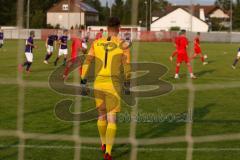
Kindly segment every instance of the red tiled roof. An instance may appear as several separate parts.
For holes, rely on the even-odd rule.
[[[98,11],[89,5],[83,2],[81,1],[83,0],[63,0],[58,3],[54,4],[53,7],[52,7],[47,11],[49,12],[81,12],[79,11],[84,12],[94,13],[98,14]],[[69,6],[69,10],[65,10],[65,11],[62,9],[62,5],[64,4],[68,4]]]

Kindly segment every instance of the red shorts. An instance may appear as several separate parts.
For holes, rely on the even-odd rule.
[[[182,62],[189,63],[190,62],[189,58],[187,54],[182,54],[178,55],[177,59],[177,63],[184,63]]]
[[[201,54],[202,52],[200,47],[195,47],[194,50],[196,54]]]
[[[77,59],[77,51],[73,51],[72,49],[71,56],[71,62],[74,63]]]

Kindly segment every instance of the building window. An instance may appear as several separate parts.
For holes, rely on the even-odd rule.
[[[69,9],[69,5],[67,4],[63,4],[62,7],[63,12],[64,11],[68,11]]]

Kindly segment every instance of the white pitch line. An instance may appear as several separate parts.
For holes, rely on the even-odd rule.
[[[203,84],[193,84],[195,88],[195,91],[201,91],[216,90],[227,89],[231,89],[240,88],[240,82],[238,82],[234,81],[236,82],[225,83]],[[49,88],[49,86],[48,82],[36,81],[26,81],[19,85],[26,87],[39,88]],[[0,78],[0,85],[18,85],[18,83],[17,80],[13,79],[6,79]],[[188,85],[184,83],[180,83],[182,84],[173,84],[176,91],[177,90],[186,90],[188,89]],[[78,83],[77,85],[79,85]]]
[[[0,130],[0,137],[23,137],[23,139],[43,140],[52,141],[75,141],[75,137],[72,135],[49,134],[29,133],[19,133],[18,131],[12,130]],[[150,138],[143,138],[137,139],[138,143],[139,146],[144,145],[152,145],[165,144],[182,143],[186,142],[186,136],[177,136],[175,137],[170,137]],[[201,143],[214,142],[225,141],[240,140],[240,133],[235,133],[237,134],[224,134],[216,135],[202,136],[198,136],[192,137],[193,142],[196,143]],[[99,137],[81,137],[81,142],[85,144],[95,144],[99,141]],[[132,139],[128,138],[116,138],[116,144],[130,144]]]
[[[0,148],[4,149],[5,148],[19,148],[17,147],[26,148],[45,149],[56,149],[69,150],[76,149],[91,150],[98,151],[101,149],[98,147],[94,147],[86,146],[76,147],[68,145],[8,145],[0,144]],[[160,148],[139,147],[138,150],[140,152],[153,152],[166,151],[170,151],[174,152],[176,151],[183,152],[187,151],[185,147],[181,148],[171,147],[164,148],[160,147]],[[196,148],[192,149],[195,151],[204,152],[214,152],[229,151],[240,152],[240,148],[219,148],[214,147],[210,148]],[[132,148],[130,147],[117,147],[113,150],[122,151],[130,150]]]

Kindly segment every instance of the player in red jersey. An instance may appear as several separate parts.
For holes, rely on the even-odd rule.
[[[173,61],[173,57],[177,56],[178,52],[179,42],[179,33],[177,37],[176,36],[174,42],[176,50],[173,52],[172,56],[170,56],[170,61]]]
[[[208,63],[204,61],[206,60],[205,59],[202,53],[202,51],[200,45],[200,32],[198,32],[194,40],[194,54],[191,59],[194,59],[198,56],[200,56],[201,60],[204,66],[205,65]]]
[[[71,59],[68,63],[65,69],[63,77],[65,79],[67,79],[69,72],[70,68],[74,63],[78,62],[77,59],[79,51],[83,50],[82,49],[81,31],[77,31],[77,33],[72,36],[72,40],[71,53]],[[82,68],[80,66],[79,71],[80,76],[82,72]]]
[[[192,69],[188,55],[187,51],[188,43],[188,39],[186,37],[186,32],[187,31],[183,30],[180,32],[180,36],[177,38],[177,42],[176,45],[177,43],[176,49],[177,47],[177,52],[173,53],[175,54],[171,56],[170,59],[171,60],[174,58],[172,57],[177,55],[176,70],[175,79],[179,79],[179,73],[181,64],[184,62],[186,63],[190,74],[190,76],[193,80],[194,79],[196,78],[193,73]]]
[[[103,36],[103,31],[105,30],[101,29],[100,28],[100,32],[98,32],[95,38],[95,40],[101,39]]]

